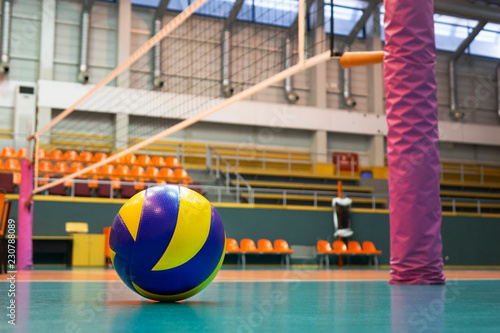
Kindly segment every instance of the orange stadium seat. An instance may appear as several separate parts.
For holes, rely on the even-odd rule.
[[[83,151],[79,153],[79,158],[82,163],[91,163],[93,160],[93,156],[91,152]]]
[[[16,157],[16,152],[14,148],[10,147],[3,147],[1,151],[0,156],[5,158],[12,157]]]
[[[166,162],[166,166],[172,168],[180,168],[181,166],[177,158],[175,157],[167,157],[165,161]]]
[[[98,180],[114,180],[115,173],[115,169],[113,165],[107,164],[100,167]],[[97,184],[97,196],[102,197],[110,197],[112,189],[120,188],[120,183],[118,177],[118,184],[113,184],[113,188],[108,184]],[[97,180],[94,176],[92,180]],[[102,159],[102,154],[101,157],[97,157]],[[94,156],[94,162],[96,157]],[[99,152],[95,155],[100,154]]]
[[[75,162],[71,163],[70,167],[70,171],[74,173],[75,172],[82,170],[84,167],[83,163],[79,162]]]
[[[352,254],[362,254],[363,252],[360,244],[356,241],[349,241],[347,247],[347,253]]]
[[[140,155],[137,159],[137,163],[142,166],[148,166],[152,165],[152,163],[151,158],[147,155]]]
[[[244,255],[239,247],[237,242],[236,240],[231,238],[227,238],[226,241],[226,246],[225,250],[226,254],[237,254],[238,256],[238,264],[240,264],[242,262]]]
[[[7,170],[16,171],[20,171],[21,168],[20,163],[18,160],[14,159],[7,159],[4,163],[4,168]]]
[[[275,252],[272,245],[271,241],[267,239],[259,239],[257,243],[257,248],[259,252],[275,253],[273,252]]]
[[[317,243],[316,252],[319,254],[328,254],[332,253],[332,249],[330,244],[328,241],[322,240],[318,240]]]
[[[57,162],[54,164],[53,171],[56,173],[64,174],[69,172],[70,169],[69,168],[67,163],[65,162]]]
[[[53,166],[51,162],[49,161],[43,160],[39,162],[39,171],[41,174],[40,176],[43,178],[47,179],[51,177],[50,172],[53,172]],[[39,180],[38,184],[40,185],[38,186],[44,185],[48,183],[48,180]]]
[[[136,191],[140,191],[144,190],[144,179],[141,179],[146,176],[146,174],[143,167],[139,166],[133,166],[131,170],[131,173],[133,177],[137,177],[136,178],[134,181],[134,188]]]
[[[169,168],[162,168],[160,171],[160,177],[168,181],[172,180],[174,177],[174,172]]]
[[[152,179],[155,179],[160,176],[160,172],[158,168],[152,166],[148,166],[146,170],[146,176]]]
[[[329,266],[329,258],[330,254],[333,254],[332,248],[329,242],[325,240],[318,240],[316,248],[316,252],[319,258],[319,264],[321,269],[322,267],[323,260],[325,261],[325,265],[328,270]]]
[[[114,177],[118,174],[113,165],[107,164],[102,166],[100,171],[100,175],[106,179],[110,180],[114,182],[112,186],[113,189],[117,189],[117,190],[121,188],[120,181],[120,177]]]
[[[54,160],[63,160],[64,158],[64,156],[61,150],[51,150],[49,154],[49,159]]]
[[[288,243],[284,240],[280,239],[276,239],[274,243],[274,250],[275,252],[284,253],[292,253],[295,251],[291,249],[290,250]]]
[[[116,167],[116,171],[114,174],[119,176],[122,177],[130,177],[131,174],[130,169],[128,166],[124,165],[119,165]]]
[[[95,183],[95,186],[91,186],[91,182],[90,181],[87,177],[87,175],[82,175],[76,178],[77,179],[82,180],[87,180],[87,183],[85,183],[75,182],[74,195],[77,196],[89,196],[91,195],[90,190],[91,188],[95,188],[97,187],[97,183]],[[73,173],[81,170],[85,168],[84,167],[83,163],[79,162],[73,162],[70,166],[70,172]],[[73,181],[69,180],[64,183],[65,188],[66,187],[70,187],[73,185]],[[94,169],[90,172],[96,173],[95,169]]]
[[[333,243],[333,252],[336,254],[342,254],[347,253],[347,249],[346,245],[343,241],[339,240],[335,240]]]
[[[376,249],[375,245],[370,241],[364,241],[362,245],[363,251],[363,253],[368,254],[382,254],[382,251]]]
[[[109,243],[111,227],[107,227],[103,228],[103,233],[105,237],[105,256],[106,264],[109,266],[113,265],[112,264],[110,247]]]
[[[240,243],[240,248],[242,252],[258,252],[258,251],[255,244],[253,240],[249,239],[242,239]]]
[[[365,254],[369,256],[370,260],[369,264],[371,265],[371,256],[373,256],[375,267],[378,268],[378,259],[377,255],[383,254],[382,253],[382,251],[376,249],[375,245],[370,241],[364,241],[363,244],[363,254]]]
[[[161,176],[158,168],[151,166],[149,166],[146,170],[146,176],[150,178],[151,181],[155,181],[156,183],[160,185],[164,185],[167,183],[164,179],[160,179]]]
[[[100,171],[100,175],[107,177],[110,177],[116,175],[116,172],[114,166],[109,164],[104,164],[106,165],[101,166]]]
[[[241,251],[236,240],[231,238],[227,238],[226,241],[226,250],[225,248],[226,253],[237,253],[241,252]]]
[[[294,254],[294,250],[290,249],[288,244],[285,240],[281,239],[277,239],[274,243],[274,252],[278,254],[282,254],[281,263],[281,265],[283,265],[283,261],[285,261],[287,269],[289,267],[290,263],[290,257],[293,252]]]
[[[52,172],[53,170],[53,166],[51,162],[50,161],[42,160],[44,161],[40,161],[39,166],[39,172]]]
[[[131,175],[135,177],[144,177],[146,175],[145,172],[144,168],[140,166],[133,166],[131,169]]]
[[[95,168],[87,172],[86,176],[89,178],[88,187],[91,189],[96,189],[98,188],[98,184],[97,182],[99,178],[98,175],[101,173],[100,168]]]
[[[175,169],[174,172],[174,178],[179,181],[190,181],[191,179],[187,173],[184,169]]]
[[[64,152],[64,159],[69,162],[71,162],[78,161],[79,159],[78,153],[75,151],[71,150]]]
[[[130,165],[136,165],[137,163],[137,158],[136,156],[132,154],[129,154],[124,156],[124,163]]]
[[[153,156],[152,159],[152,165],[156,166],[157,167],[166,167],[167,165],[165,159],[161,156]]]
[[[120,177],[122,182],[131,182],[134,180],[131,177],[131,171],[128,165],[118,165],[117,168],[116,174]],[[123,197],[128,198],[134,195],[136,191],[134,185],[129,184],[125,184],[121,183],[121,190],[120,195]]]
[[[20,158],[26,158],[27,156],[27,149],[25,148],[20,148],[17,153],[17,157]]]
[[[4,164],[3,160],[0,160],[0,170],[4,169]]]
[[[94,162],[98,162],[103,160],[107,158],[109,156],[105,153],[99,152],[94,155]]]

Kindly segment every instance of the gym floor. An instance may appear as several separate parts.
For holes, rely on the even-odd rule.
[[[39,270],[16,273],[16,327],[9,325],[5,313],[10,285],[5,274],[1,276],[0,290],[2,311],[0,331],[11,332],[229,332],[362,332],[500,332],[500,270],[447,270],[447,285],[415,286],[388,285],[389,270],[377,270],[221,270],[215,281],[199,294],[185,301],[176,303],[160,303],[144,299],[127,288],[112,269],[88,270]]]

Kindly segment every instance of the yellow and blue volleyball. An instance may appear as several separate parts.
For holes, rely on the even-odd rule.
[[[126,202],[115,217],[110,234],[111,259],[120,278],[130,289],[147,298],[160,301],[175,301],[189,298],[202,290],[214,279],[222,264],[225,252],[225,234],[222,222],[215,208],[201,195],[187,188],[171,185],[153,187],[136,194]]]

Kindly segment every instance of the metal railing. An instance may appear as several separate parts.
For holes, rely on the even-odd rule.
[[[236,185],[236,199],[239,204],[240,200],[240,182],[246,187],[249,197],[249,203],[254,204],[254,199],[252,187],[249,184],[225,158],[218,154],[217,150],[211,147],[207,143],[206,150],[206,165],[208,170],[212,173],[213,171],[213,158],[215,158],[215,178],[220,180],[221,176],[221,171],[225,172],[225,186],[227,191],[229,191],[231,187],[231,174],[235,175]],[[222,161],[224,165],[224,170],[222,170],[220,165]]]
[[[232,162],[235,170],[239,170],[242,162],[255,161],[263,171],[269,170],[269,163],[281,164],[285,165],[285,169],[290,173],[295,165],[311,165],[312,173],[316,174],[316,161],[320,160],[336,165],[336,175],[340,175],[341,163],[339,157],[334,161],[332,150],[325,154],[309,152],[310,159],[299,159],[295,157],[308,155],[307,151],[281,151],[273,149],[237,146],[224,148],[209,146],[217,150],[220,157]],[[462,184],[473,182],[484,184],[488,181],[500,182],[500,165],[484,163],[466,163],[458,161],[441,162],[440,175],[442,182],[448,175],[458,175],[458,181]],[[56,149],[77,149],[76,144],[60,145],[54,147],[50,144],[52,140],[66,139],[78,143],[78,149],[92,151],[100,150],[110,152],[115,151],[118,146],[128,146],[136,143],[138,139],[131,139],[123,141],[107,138],[90,137],[92,138],[68,136],[63,134],[42,135],[41,143],[47,150]],[[186,162],[186,157],[197,157],[201,159],[206,157],[208,151],[193,152],[192,144],[183,142],[175,143],[163,143],[159,142],[138,151],[138,153],[171,155],[176,157],[184,166]],[[27,135],[11,132],[3,134],[13,139],[2,139],[3,143],[11,141],[11,146],[17,149],[21,148],[19,144],[19,139]],[[355,161],[351,157],[350,164],[350,175],[355,177]],[[109,146],[103,149],[96,148],[96,143]],[[367,153],[356,152],[363,159]],[[231,153],[222,153],[228,149]],[[199,150],[203,150],[201,145]],[[163,149],[155,149],[159,147]]]
[[[459,179],[461,184],[465,184],[472,181],[466,181],[466,176],[478,178],[480,184],[485,184],[485,177],[488,176],[491,178],[497,178],[500,182],[500,168],[498,165],[476,164],[468,164],[457,162],[458,163],[453,162],[449,163],[443,162],[445,163],[441,163],[440,174],[440,180],[443,181],[445,177],[445,174],[454,174],[459,175]],[[497,175],[492,174],[488,175],[486,174],[485,169],[498,169],[499,174]],[[454,169],[452,165],[456,167]],[[470,170],[475,169],[477,170]]]
[[[245,197],[249,200],[246,203],[250,205],[255,203],[255,196],[259,194],[272,194],[280,196],[272,199],[273,200],[281,201],[282,206],[290,205],[290,201],[297,201],[291,198],[295,195],[299,195],[308,196],[308,199],[298,199],[301,203],[310,202],[312,207],[319,207],[320,199],[327,197],[332,199],[338,195],[337,191],[304,190],[286,189],[269,189],[261,188],[257,189],[249,187],[234,187],[226,185],[220,186],[214,185],[210,185],[188,184],[190,185],[179,185],[192,189],[201,193],[214,203],[223,203],[232,202],[242,204],[241,197]],[[139,183],[132,181],[123,181],[80,179],[72,179],[70,187],[66,187],[66,195],[75,197],[75,184],[93,184],[110,186],[110,192],[109,199],[119,198],[119,190],[113,189],[113,185],[132,186],[140,184],[146,189],[158,185],[156,182],[149,182]],[[463,199],[459,200],[453,198],[450,200],[443,200],[442,203],[451,204],[451,212],[457,213],[460,208],[474,209],[474,212],[480,215],[485,209],[489,209],[491,204],[497,205],[500,210],[500,201],[490,200]],[[343,192],[344,195],[356,201],[356,199],[370,199],[370,208],[374,210],[377,209],[378,201],[382,199],[388,201],[388,197],[381,195],[357,193],[357,192]],[[57,180],[59,178],[37,178],[41,182]],[[230,194],[234,200],[230,200],[223,194]],[[48,190],[43,194],[48,195]]]

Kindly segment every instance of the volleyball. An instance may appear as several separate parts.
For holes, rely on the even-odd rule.
[[[121,279],[130,289],[149,299],[168,302],[189,298],[202,290],[214,279],[222,264],[225,252],[225,234],[222,222],[217,212],[207,199],[196,192],[185,187],[170,185],[151,187],[136,194],[123,205],[113,222],[110,234],[111,259],[116,271]]]

